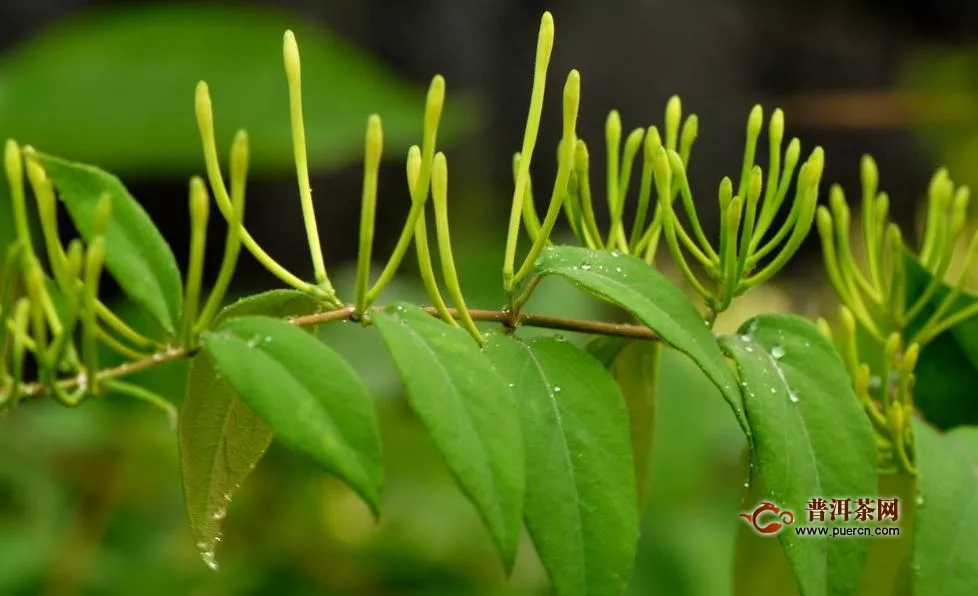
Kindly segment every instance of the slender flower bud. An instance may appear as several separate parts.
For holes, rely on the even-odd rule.
[[[690,159],[692,147],[698,135],[698,116],[692,113],[685,121],[681,133],[679,153],[684,163],[688,165]]]
[[[678,137],[682,112],[681,99],[677,96],[673,96],[668,100],[665,112],[665,129],[666,139],[665,144],[667,149],[675,151],[677,149]]]

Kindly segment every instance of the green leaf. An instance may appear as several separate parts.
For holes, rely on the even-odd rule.
[[[814,325],[801,317],[766,315],[754,318],[741,327],[739,335],[720,338],[725,351],[738,365],[747,417],[753,432],[754,458],[765,488],[765,498],[779,507],[793,512],[796,524],[803,524],[807,501],[813,498],[855,498],[874,496],[877,486],[875,435],[851,387],[851,383],[843,363],[835,350]],[[802,594],[853,594],[857,588],[868,551],[868,542],[863,540],[801,537],[792,531],[781,531],[779,537]],[[830,521],[827,515],[825,523],[830,526],[844,524],[843,520]]]
[[[104,235],[106,245],[105,266],[132,300],[147,310],[167,333],[173,334],[182,309],[182,284],[179,270],[172,251],[147,214],[115,176],[94,167],[39,154],[40,163],[58,191],[76,227],[86,241],[92,240],[98,202],[102,196],[109,196],[113,210]]]
[[[200,353],[190,361],[185,400],[181,412],[178,432],[182,474],[187,512],[192,532],[200,550],[210,564],[216,564],[214,553],[220,534],[222,522],[233,494],[261,458],[273,438],[273,432],[237,395],[224,378],[220,377],[207,354]],[[276,290],[243,299],[227,307],[216,317],[215,324],[232,317],[260,314],[279,317],[316,313],[322,304],[305,294],[289,290]]]
[[[971,596],[978,593],[978,542],[974,539],[978,531],[978,427],[961,427],[942,435],[926,423],[916,420],[913,425],[916,449],[917,483],[917,504],[912,552],[913,585],[915,594],[941,596]]]
[[[218,148],[229,147],[234,130],[246,128],[251,141],[251,171],[258,173],[294,173],[287,87],[282,55],[282,35],[289,27],[295,32],[301,52],[305,125],[309,164],[314,169],[337,168],[361,159],[364,129],[368,114],[377,113],[383,117],[385,148],[397,155],[421,138],[425,91],[400,79],[380,61],[300,15],[279,10],[252,6],[185,3],[165,6],[117,6],[81,13],[4,52],[0,60],[0,138],[15,138],[49,152],[97,164],[120,174],[185,175],[202,167],[201,146],[194,117],[194,90],[199,79],[208,81],[213,100]],[[450,97],[439,133],[439,143],[449,143],[478,122],[472,102]]]
[[[915,372],[915,404],[927,420],[942,430],[961,425],[978,425],[978,396],[973,388],[978,385],[978,317],[973,317],[959,323],[935,338],[922,349]],[[907,283],[907,309],[916,301],[932,278],[931,273],[924,268],[910,252],[904,252]],[[908,325],[908,334],[916,332],[928,319],[951,289],[942,282],[940,287],[929,300],[919,316]],[[951,314],[974,303],[978,298],[962,293],[946,313]]]
[[[607,252],[568,246],[557,246],[545,250],[535,265],[538,274],[561,276],[580,288],[622,307],[659,335],[665,343],[690,357],[719,389],[732,408],[745,433],[751,433],[744,414],[742,400],[733,375],[703,318],[685,294],[660,273],[638,258],[615,251]]]
[[[650,469],[655,419],[655,404],[658,391],[658,374],[660,355],[660,345],[654,342],[627,340],[619,337],[601,336],[590,341],[586,347],[586,351],[608,369],[623,394],[629,414],[631,443],[638,496],[639,511],[643,513],[648,499]]]
[[[648,498],[650,466],[653,440],[660,346],[656,342],[640,341],[632,341],[627,343],[612,365],[610,371],[624,396],[629,415],[631,444],[633,457],[639,508],[643,510]]]
[[[630,449],[628,416],[622,394],[600,363],[571,343],[553,338],[539,338],[525,343],[506,336],[492,336],[484,349],[499,374],[513,382],[521,419],[526,460],[526,488],[524,515],[531,537],[559,595],[621,594],[628,580],[635,557],[638,520],[634,474]]]
[[[517,405],[513,394],[471,337],[463,330],[435,319],[419,307],[398,303],[372,315],[372,319],[394,361],[406,390],[410,404],[424,425],[458,483],[475,505],[491,533],[507,570],[512,568],[518,540],[523,506],[524,474],[524,456]]]
[[[258,316],[229,319],[216,330],[203,335],[204,348],[213,360],[217,371],[243,400],[271,427],[282,442],[310,456],[332,473],[349,484],[377,514],[383,475],[379,434],[372,401],[358,376],[340,355],[305,331],[282,320]]]

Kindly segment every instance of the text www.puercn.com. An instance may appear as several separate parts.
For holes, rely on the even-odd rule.
[[[797,535],[802,536],[848,537],[861,536],[859,537],[880,536],[900,536],[900,528],[892,526],[883,526],[874,528],[864,527],[833,527],[831,528],[823,526],[800,526],[794,528]]]

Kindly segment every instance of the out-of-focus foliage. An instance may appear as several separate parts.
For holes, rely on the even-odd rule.
[[[361,157],[364,122],[370,113],[382,114],[386,144],[394,155],[420,138],[423,91],[399,79],[375,59],[314,24],[281,11],[245,6],[190,3],[150,7],[120,7],[83,13],[48,29],[0,57],[0,138],[18,138],[44,151],[100,166],[118,174],[183,174],[200,169],[201,151],[193,116],[194,87],[199,79],[208,80],[218,116],[216,124],[217,138],[229,141],[234,130],[246,127],[251,139],[253,172],[292,172],[293,168],[286,82],[282,69],[281,36],[290,27],[303,41],[302,60],[306,131],[310,166],[317,169],[336,168]],[[446,143],[476,122],[472,102],[451,98],[446,107],[440,141]]]

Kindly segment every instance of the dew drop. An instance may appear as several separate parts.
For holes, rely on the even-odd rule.
[[[225,518],[227,512],[226,508],[219,508],[215,510],[212,516],[213,520],[219,521]]]
[[[771,355],[775,360],[779,360],[784,357],[785,351],[782,346],[776,345],[771,348]]]
[[[584,263],[580,265],[580,269],[584,271],[588,271],[591,269],[591,265],[587,263]]]
[[[776,394],[777,392],[776,388],[771,386],[770,391],[772,394]]]
[[[789,390],[788,397],[790,402],[794,403],[798,403],[799,401],[799,396],[793,391]]]
[[[742,334],[738,337],[742,342],[747,343],[752,341],[752,337],[748,334]]]
[[[216,559],[215,554],[213,550],[202,551],[201,556],[203,561],[211,570],[216,571],[219,569],[219,565]]]
[[[744,349],[749,353],[753,353],[754,350],[752,346],[748,346]]]
[[[508,383],[508,387],[510,388],[514,388],[515,386],[515,384],[513,383]]]
[[[876,375],[872,375],[869,379],[869,389],[877,390],[881,387],[882,383],[880,376]]]
[[[618,273],[622,273],[622,268],[620,267],[615,267],[615,272]]]
[[[619,257],[621,253],[617,250],[612,250],[610,254],[613,258],[615,258]]]
[[[924,505],[925,501],[923,495],[918,495],[915,500],[916,505],[919,507]]]
[[[556,334],[553,338],[555,341],[560,342],[565,342],[566,338],[561,334]]]
[[[561,387],[559,386],[554,386],[553,388],[553,392],[555,393],[559,393],[561,391]]]
[[[254,348],[258,346],[261,342],[261,338],[257,336],[252,336],[247,342],[247,346],[250,348]]]

